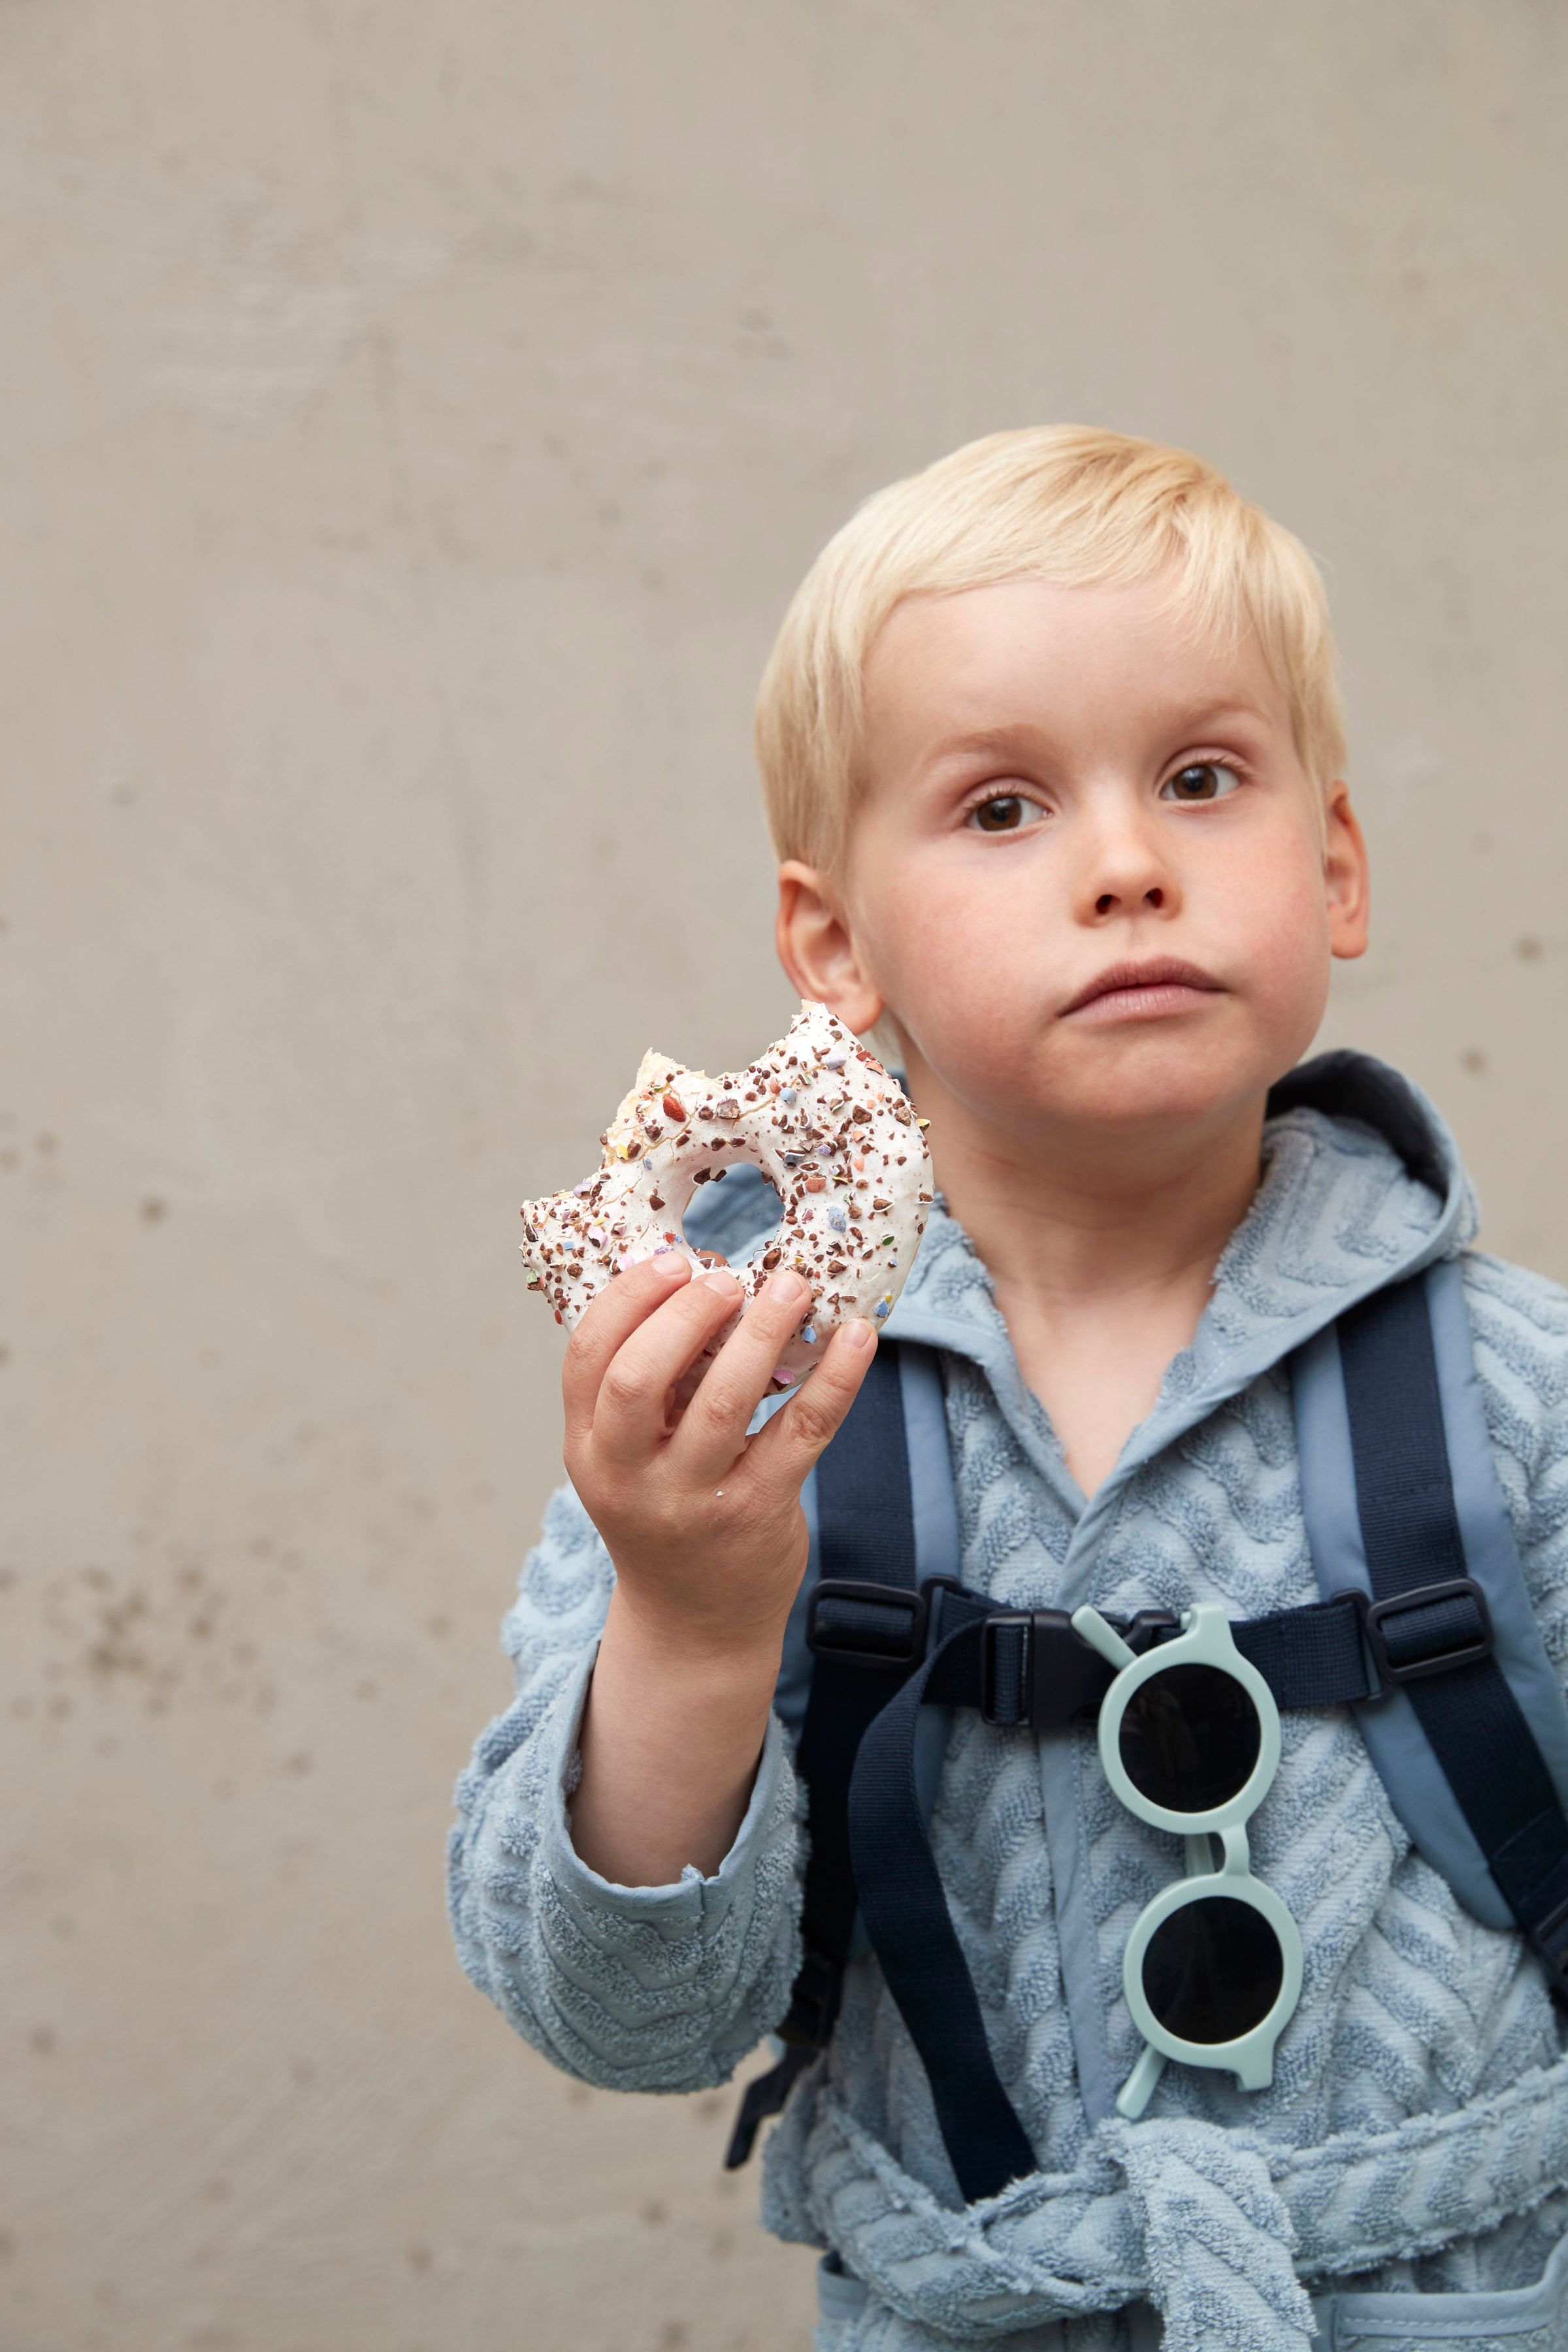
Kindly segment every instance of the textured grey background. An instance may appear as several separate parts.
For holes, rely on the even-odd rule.
[[[18,0],[0,16],[5,1007],[0,1768],[5,2098],[0,2103],[0,2342],[11,2352],[801,2352],[810,2263],[754,2232],[754,2186],[717,2176],[728,2099],[623,2102],[573,2087],[531,2057],[457,1973],[440,1906],[453,1775],[510,1686],[495,1629],[556,1465],[556,1336],[516,1271],[518,1199],[576,1177],[646,1043],[717,1068],[775,1035],[790,1006],[769,949],[770,879],[749,765],[749,701],[778,614],[811,553],[862,493],[977,433],[1014,422],[1096,419],[1197,447],[1302,533],[1330,569],[1378,889],[1375,951],[1341,983],[1331,1031],[1401,1060],[1446,1106],[1480,1177],[1493,1245],[1566,1275],[1563,771],[1565,19],[1550,5],[913,0]]]

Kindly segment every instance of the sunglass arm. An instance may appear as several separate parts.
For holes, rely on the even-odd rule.
[[[1148,2042],[1114,2103],[1118,2113],[1130,2120],[1141,2119],[1168,2063],[1165,2054]],[[1191,1877],[1214,1874],[1213,1852],[1208,1833],[1187,1834],[1184,1841],[1186,1876]]]
[[[1073,1630],[1119,1672],[1136,1662],[1136,1653],[1127,1644],[1096,1609],[1085,1603],[1073,1612],[1070,1621]]]
[[[1146,2043],[1140,2057],[1115,2101],[1116,2111],[1128,2120],[1138,2120],[1142,2116],[1163,2072],[1167,2061],[1165,2055],[1151,2044]]]

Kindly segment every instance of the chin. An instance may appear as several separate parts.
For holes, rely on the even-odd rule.
[[[1204,1050],[1152,1039],[1127,1042],[1129,1048],[1089,1059],[1068,1072],[1053,1073],[1042,1090],[1048,1117],[1073,1124],[1131,1130],[1172,1125],[1189,1125],[1225,1116],[1265,1093],[1277,1076],[1298,1057],[1291,1052],[1279,1058],[1260,1051]]]

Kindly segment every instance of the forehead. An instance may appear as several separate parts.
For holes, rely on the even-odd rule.
[[[1289,732],[1289,706],[1250,631],[1237,636],[1207,625],[1165,579],[1109,586],[1016,580],[945,593],[911,595],[895,609],[872,646],[864,677],[863,748],[873,767],[880,751],[929,756],[968,736],[1017,727],[1062,741],[1085,732],[1159,732],[1218,709],[1247,714],[1258,724]]]

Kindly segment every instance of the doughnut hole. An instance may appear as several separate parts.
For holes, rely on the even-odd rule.
[[[734,1270],[750,1297],[757,1295],[774,1268],[764,1262],[776,1249],[781,1252],[775,1265],[784,1264],[780,1229],[784,1209],[784,1199],[764,1172],[750,1156],[742,1143],[723,1156],[727,1178],[721,1185],[710,1180],[693,1187],[681,1228],[689,1246],[700,1255],[712,1255],[734,1263]],[[826,1337],[806,1343],[797,1332],[780,1355],[780,1369],[798,1376],[819,1356]],[[801,1328],[811,1328],[810,1308],[803,1313]],[[794,1385],[792,1381],[778,1383],[780,1389]]]

